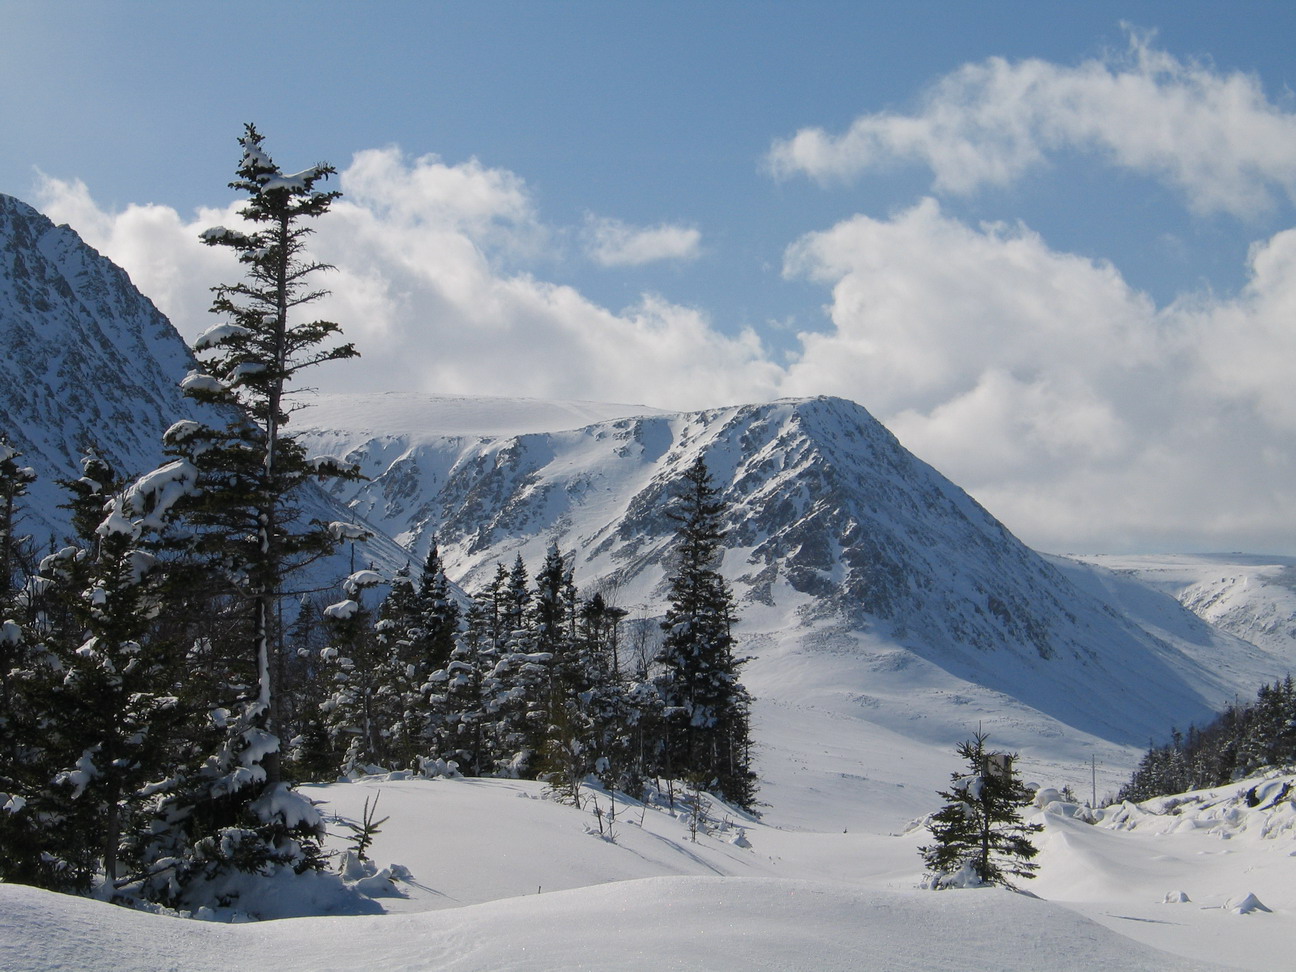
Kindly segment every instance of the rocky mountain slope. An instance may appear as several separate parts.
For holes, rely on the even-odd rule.
[[[421,559],[436,534],[450,575],[469,591],[518,554],[534,569],[553,542],[572,558],[576,581],[632,611],[631,639],[650,654],[674,530],[666,512],[673,485],[698,456],[705,458],[728,505],[725,570],[738,597],[744,650],[753,657],[743,676],[758,698],[755,720],[764,795],[793,824],[812,817],[813,803],[831,788],[872,813],[910,814],[930,801],[896,783],[895,760],[910,760],[905,778],[943,783],[950,746],[981,724],[1053,782],[1097,757],[1107,766],[1104,786],[1118,785],[1149,738],[1207,717],[1220,703],[1286,671],[1272,655],[1219,631],[1129,576],[1039,555],[1023,546],[969,496],[909,453],[860,406],[821,397],[678,414],[616,405],[373,394],[319,399],[299,416],[310,452],[350,457],[370,479],[317,497],[308,515],[366,520],[385,535],[355,556],[388,570]],[[174,387],[192,361],[177,334],[117,267],[28,207],[0,198],[0,401],[5,432],[41,476],[27,504],[27,530],[54,537],[64,528],[54,479],[76,475],[79,452],[90,444],[125,471],[143,471],[158,461],[160,431],[195,407]],[[343,554],[333,572],[347,572],[351,558]]]
[[[822,397],[687,413],[635,414],[631,407],[492,401],[477,405],[489,418],[474,424],[472,400],[388,394],[324,398],[306,419],[311,446],[356,461],[370,478],[363,484],[338,484],[335,495],[421,557],[435,534],[448,570],[468,591],[517,555],[535,566],[551,542],[570,554],[579,585],[604,588],[619,603],[649,617],[660,610],[673,526],[666,513],[672,486],[699,455],[705,459],[728,504],[725,570],[740,602],[758,681],[779,652],[817,650],[824,656],[853,655],[875,685],[889,682],[879,671],[920,661],[956,684],[970,684],[1061,722],[1068,729],[1127,746],[1198,719],[1267,668],[1262,653],[1203,624],[1168,597],[1124,598],[1084,568],[1041,557],[1024,546],[968,495],[915,457],[858,404]]]
[[[23,504],[20,531],[32,535],[38,551],[67,534],[68,522],[57,480],[80,477],[80,457],[91,448],[124,475],[139,475],[162,461],[161,435],[172,423],[184,418],[215,418],[180,392],[179,382],[195,364],[190,351],[169,321],[135,288],[126,273],[81,240],[68,226],[58,226],[22,201],[0,194],[0,431],[38,476]],[[337,519],[347,515],[320,492],[307,501],[308,515]],[[382,538],[361,556],[388,562],[399,561],[394,545]]]
[[[65,528],[56,505],[64,500],[54,479],[81,475],[77,463],[86,448],[92,448],[122,472],[143,472],[161,459],[160,435],[174,420],[196,416],[195,405],[183,397],[176,383],[193,364],[188,349],[165,317],[135,289],[126,273],[84,243],[68,226],[58,227],[31,207],[11,197],[0,195],[0,417],[0,430],[39,476],[31,491],[26,529],[47,537]]]

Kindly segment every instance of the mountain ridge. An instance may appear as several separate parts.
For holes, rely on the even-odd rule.
[[[570,557],[577,582],[631,611],[627,637],[649,658],[674,536],[666,505],[674,484],[694,460],[704,457],[727,501],[724,573],[734,586],[762,741],[766,786],[795,820],[815,787],[848,786],[855,797],[908,813],[912,799],[894,788],[874,751],[878,747],[932,769],[932,784],[942,782],[932,757],[981,723],[1048,775],[1101,753],[1113,777],[1131,767],[1147,738],[1210,715],[1215,707],[1277,674],[1273,658],[1196,621],[1173,601],[1112,594],[1126,579],[1105,580],[1029,550],[966,493],[909,452],[860,405],[827,396],[675,413],[631,405],[378,394],[337,399],[322,396],[293,418],[310,453],[350,457],[371,479],[315,494],[309,515],[366,521],[379,535],[359,556],[388,572],[423,557],[435,534],[449,575],[471,592],[501,563],[520,555],[534,569],[554,542]],[[40,475],[27,504],[30,519],[54,539],[66,528],[54,479],[77,477],[79,450],[90,436],[125,475],[148,470],[160,456],[160,432],[195,407],[175,386],[193,361],[174,329],[109,261],[27,206],[5,197],[0,225],[0,335],[9,435]],[[847,738],[832,761],[819,760],[808,727]],[[349,572],[345,553],[328,569],[334,576]]]
[[[0,417],[0,431],[37,475],[22,503],[20,529],[32,535],[37,552],[70,536],[70,520],[58,479],[76,480],[81,474],[81,458],[90,448],[124,477],[140,476],[163,461],[162,433],[175,422],[189,418],[220,425],[221,412],[184,396],[178,384],[197,362],[169,320],[132,283],[128,274],[86,243],[70,227],[57,225],[23,201],[0,193]],[[305,514],[332,520],[346,516],[312,483],[304,495]],[[388,538],[378,536],[363,548],[366,556],[390,566],[403,559]],[[328,572],[330,576],[340,570],[340,559]]]
[[[954,676],[1057,715],[1070,728],[1130,747],[1173,725],[1206,718],[1267,662],[1258,651],[1196,622],[1171,600],[1162,606],[1179,618],[1166,629],[1136,621],[1116,610],[1102,585],[1025,547],[969,495],[910,453],[861,406],[826,396],[694,411],[613,417],[581,427],[507,435],[435,434],[435,399],[422,402],[424,423],[417,434],[373,434],[357,402],[332,414],[350,414],[358,431],[305,424],[304,439],[359,464],[369,480],[332,486],[334,496],[422,556],[434,534],[447,572],[470,591],[515,556],[536,565],[551,542],[569,555],[578,585],[609,591],[614,601],[646,617],[659,612],[674,528],[666,513],[672,485],[697,458],[704,458],[727,505],[724,572],[733,585],[748,636],[773,644],[830,645],[829,652],[855,654],[863,642],[874,646],[859,659],[897,647]],[[1216,672],[1207,659],[1221,650],[1238,659],[1236,671]]]

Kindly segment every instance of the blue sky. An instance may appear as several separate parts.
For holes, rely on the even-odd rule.
[[[285,170],[328,159],[340,168],[345,205],[319,227],[320,256],[337,265],[330,308],[366,357],[320,379],[320,386],[626,400],[667,407],[699,407],[788,395],[839,394],[860,402],[1024,538],[1048,550],[1244,549],[1296,553],[1296,406],[1285,401],[1293,361],[1293,199],[1296,195],[1296,6],[1288,3],[501,3],[0,2],[7,49],[0,63],[0,189],[39,206],[118,261],[189,337],[206,327],[206,288],[233,272],[192,241],[197,229],[228,216],[240,126],[255,120]]]

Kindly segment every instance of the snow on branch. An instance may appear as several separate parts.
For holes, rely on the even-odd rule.
[[[190,461],[182,459],[170,462],[141,477],[124,492],[111,506],[109,514],[95,531],[101,538],[116,533],[124,534],[134,539],[143,529],[157,530],[162,528],[166,515],[182,497],[195,493],[199,471]]]
[[[358,596],[362,590],[383,583],[383,578],[378,572],[366,569],[354,573],[347,577],[342,585],[347,594],[353,598]]]
[[[281,189],[304,192],[310,188],[310,184],[321,177],[325,172],[326,166],[316,165],[297,173],[285,175],[281,173],[265,180],[261,185],[263,192]]]
[[[253,332],[248,328],[233,323],[220,323],[208,328],[194,341],[193,350],[200,351],[215,347],[229,340],[251,336]]]
[[[255,236],[221,226],[217,226],[208,229],[199,234],[199,238],[208,245],[228,245],[238,247],[249,247],[256,244],[258,240]]]
[[[361,607],[355,600],[348,599],[326,607],[323,613],[325,618],[337,621],[344,621],[354,617]]]
[[[179,384],[182,391],[189,393],[200,392],[198,393],[220,394],[227,391],[226,386],[216,377],[196,371],[190,371]]]
[[[335,541],[345,541],[366,540],[372,536],[371,531],[358,524],[341,521],[333,521],[326,525],[328,531]],[[313,460],[309,460],[313,464],[319,460]]]

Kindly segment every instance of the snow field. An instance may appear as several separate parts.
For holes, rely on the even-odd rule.
[[[1112,814],[1096,827],[1073,819],[1057,804],[1042,814],[1041,875],[1024,896],[997,889],[932,892],[915,890],[922,869],[915,849],[927,836],[918,830],[896,836],[783,830],[715,809],[695,843],[683,814],[629,804],[616,821],[616,843],[599,837],[590,802],[581,811],[548,799],[543,785],[520,781],[373,779],[304,788],[328,818],[360,819],[366,799],[378,798],[377,817],[389,816],[371,850],[377,865],[403,864],[412,873],[401,898],[381,899],[390,914],[300,918],[249,924],[221,924],[130,912],[99,902],[0,885],[0,968],[37,970],[224,969],[232,968],[436,970],[669,969],[747,970],[926,969],[1042,970],[1087,967],[1134,970],[1234,968],[1285,969],[1296,932],[1296,891],[1290,891],[1292,830],[1263,826],[1265,809],[1234,812],[1244,789],[1177,813]],[[1249,891],[1272,910],[1239,915],[1226,906]],[[1163,904],[1168,892],[1186,890],[1190,902]]]

